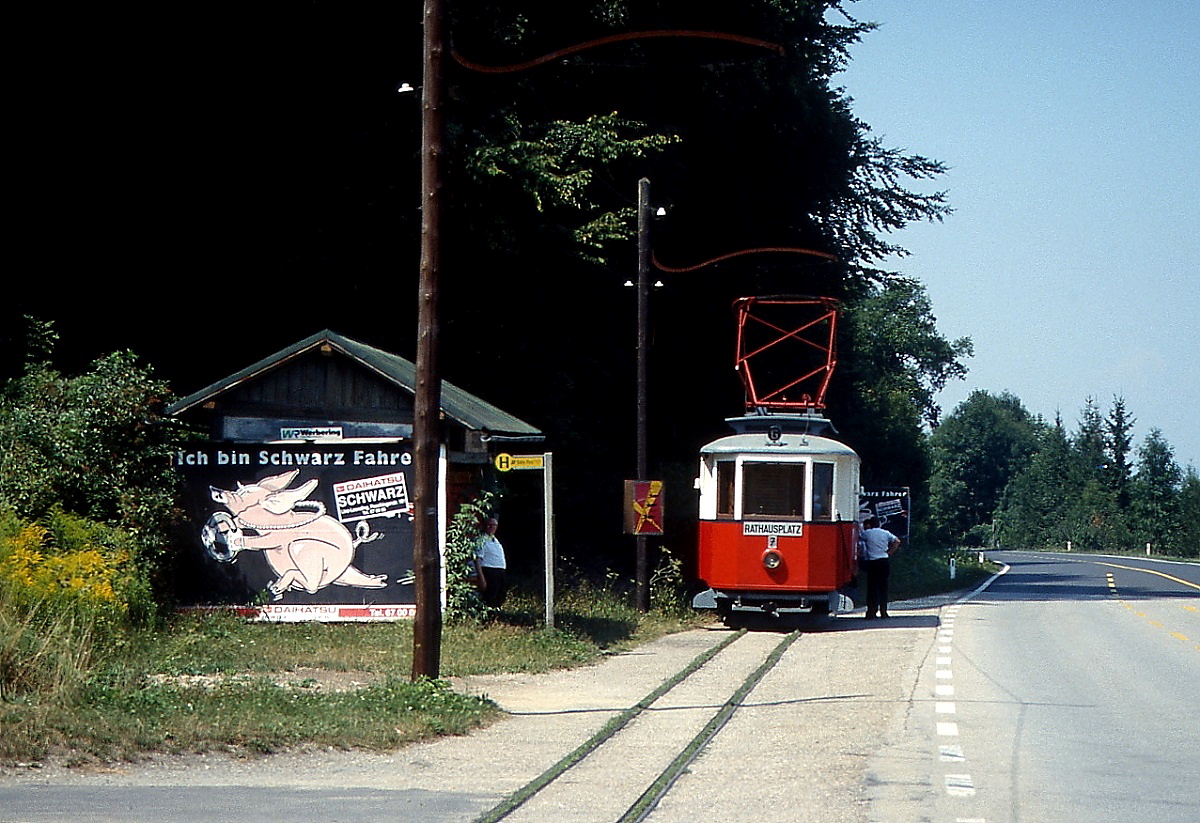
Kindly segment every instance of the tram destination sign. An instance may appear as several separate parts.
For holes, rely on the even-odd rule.
[[[743,526],[743,536],[773,536],[798,537],[803,536],[803,523],[797,522],[744,521]]]

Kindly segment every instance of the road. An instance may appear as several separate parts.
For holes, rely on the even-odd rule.
[[[876,778],[871,819],[880,823],[920,820],[1004,823],[1120,821],[1124,823],[1194,823],[1200,813],[1200,565],[1122,558],[997,552],[993,558],[1009,565],[1008,571],[978,595],[944,610],[936,644],[919,673],[916,694],[934,700],[914,703],[914,718],[906,736],[872,759]],[[934,749],[938,762],[925,774],[913,774],[914,761]]]
[[[458,686],[488,693],[511,714],[490,728],[381,755],[335,752],[281,755],[250,762],[206,756],[87,771],[52,768],[0,774],[0,821],[281,821],[392,820],[450,821],[676,821],[749,819],[851,823],[1012,823],[1200,820],[1200,728],[1195,711],[1200,679],[1200,566],[1060,555],[1003,554],[1008,572],[963,598],[894,605],[888,621],[863,621],[860,611],[794,633],[705,630],[682,633],[584,669],[546,674],[473,677]]]

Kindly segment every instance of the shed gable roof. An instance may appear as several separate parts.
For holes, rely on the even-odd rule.
[[[166,410],[169,415],[176,416],[211,400],[323,345],[328,345],[336,352],[357,362],[399,388],[415,394],[416,368],[411,361],[328,330],[324,330],[302,340],[176,402]],[[470,429],[516,435],[541,435],[540,431],[526,422],[443,380],[441,395],[441,410],[450,418]]]

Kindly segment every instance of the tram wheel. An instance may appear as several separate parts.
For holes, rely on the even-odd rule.
[[[742,614],[736,614],[731,612],[723,616],[723,624],[730,629],[739,630],[746,627],[748,622],[746,616]]]

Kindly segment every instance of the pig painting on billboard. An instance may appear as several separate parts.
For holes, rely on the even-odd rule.
[[[251,606],[265,620],[370,620],[411,616],[415,609],[412,570],[412,503],[409,494],[410,451],[398,448],[367,450],[337,446],[272,445],[249,448],[212,448],[181,452],[177,458],[189,511],[188,539],[181,565],[179,593],[185,606],[234,605]]]
[[[261,550],[277,577],[266,586],[275,600],[280,600],[285,592],[294,589],[314,594],[329,584],[370,588],[385,588],[387,575],[366,575],[352,565],[355,550],[360,544],[377,539],[381,535],[371,533],[365,521],[360,521],[354,537],[342,523],[327,514],[323,503],[306,499],[320,483],[314,478],[295,489],[288,489],[300,470],[292,470],[233,490],[211,489],[212,499],[229,510],[212,515],[202,531],[202,540],[211,557],[220,562],[235,562],[239,551]]]

